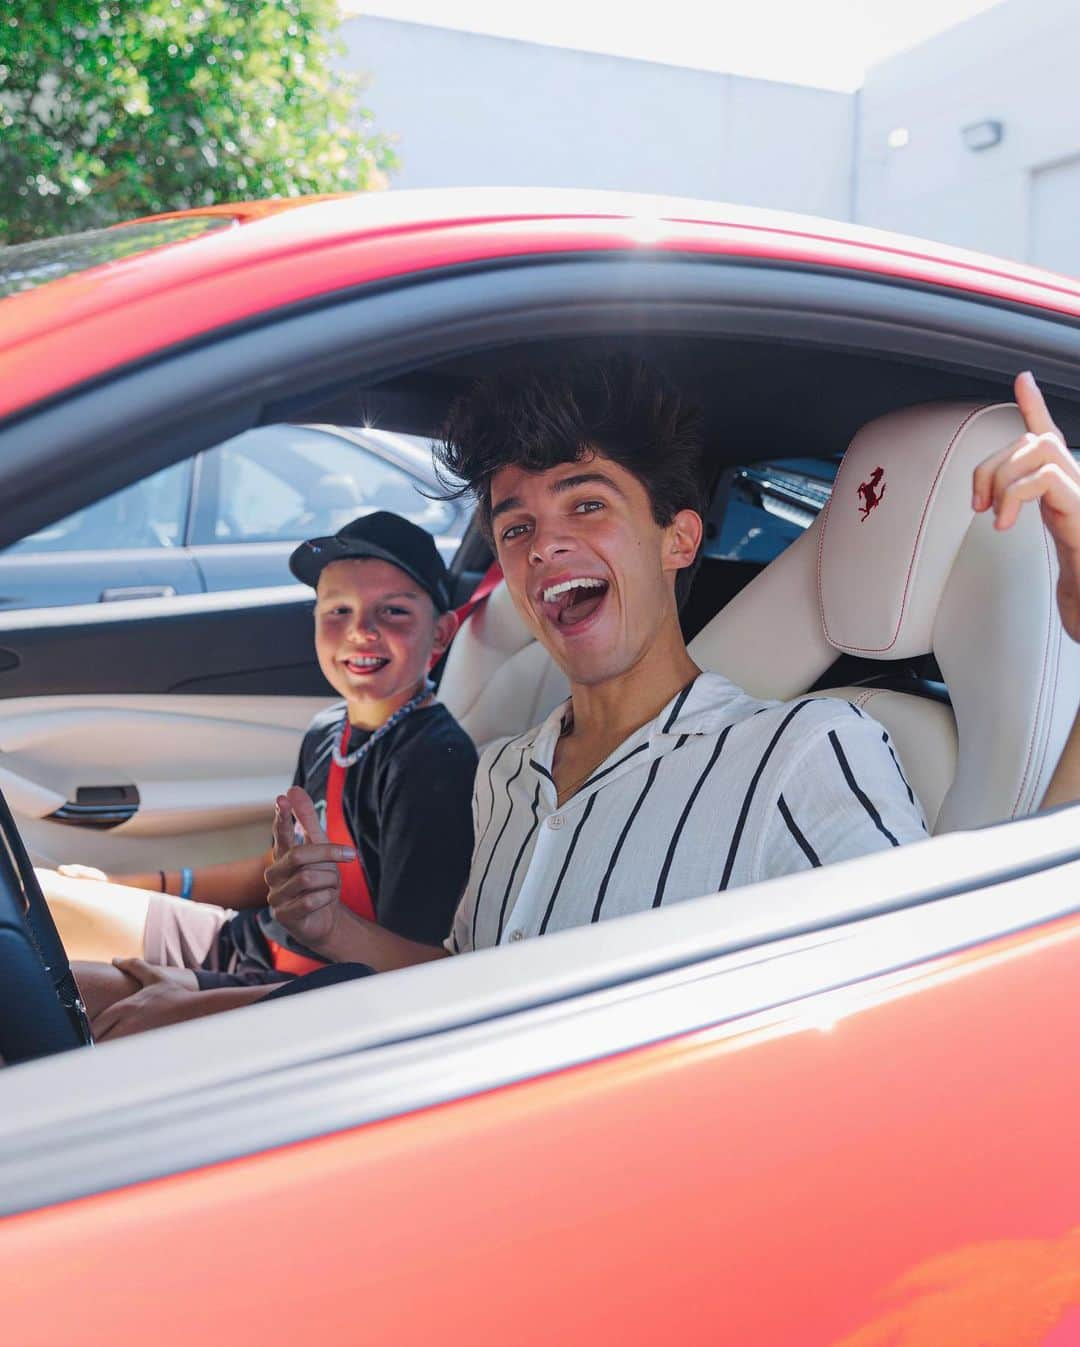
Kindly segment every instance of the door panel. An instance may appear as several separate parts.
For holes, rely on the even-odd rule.
[[[302,732],[315,712],[334,698],[317,667],[312,642],[311,591],[294,584],[286,588],[85,605],[0,614],[0,779],[36,864],[84,863],[112,872],[193,866],[254,855],[266,849],[273,797],[291,781]],[[83,826],[88,792],[94,801],[138,803],[131,816],[108,828]],[[52,815],[64,808],[79,821],[60,822]]]
[[[181,692],[242,695],[331,696],[313,655],[312,591],[294,584],[283,588],[127,601],[0,614],[0,699],[58,694],[109,693],[151,694]]]
[[[202,864],[254,854],[266,848],[274,796],[290,783],[303,730],[329,698],[61,696],[0,701],[0,782],[36,864],[51,865],[74,862],[98,866],[108,872]],[[134,787],[139,805],[128,821],[106,829],[56,821],[54,811],[77,798],[81,788]]]

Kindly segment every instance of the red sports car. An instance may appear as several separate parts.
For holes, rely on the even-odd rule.
[[[932,828],[926,842],[868,858],[87,1049],[69,972],[30,868],[78,860],[112,871],[230,859],[257,849],[311,713],[330,698],[310,651],[310,592],[297,587],[201,592],[0,614],[0,1078],[0,1244],[6,1341],[16,1344],[364,1343],[494,1345],[695,1342],[753,1347],[1060,1347],[1080,1341],[1080,1012],[1080,841],[1076,808],[1032,815],[1078,703],[1080,665],[1055,616],[1053,559],[1036,512],[1005,541],[956,504],[970,491],[970,457],[1012,424],[1010,376],[1033,368],[1067,437],[1080,433],[1080,283],[993,259],[828,222],[696,202],[571,193],[400,193],[202,210],[0,252],[0,541],[5,548],[255,427],[291,423],[434,435],[453,395],[475,376],[502,366],[629,349],[649,357],[703,406],[715,476],[707,555],[685,615],[695,657],[764,697],[837,687],[888,726]],[[564,695],[561,679],[497,588],[454,641],[440,691],[478,744],[534,723]],[[463,600],[491,561],[479,528],[468,529],[452,567]]]

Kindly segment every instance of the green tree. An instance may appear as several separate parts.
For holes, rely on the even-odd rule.
[[[136,216],[229,201],[382,187],[396,160],[389,141],[373,129],[371,114],[358,103],[362,82],[333,66],[342,51],[337,0],[16,0],[0,18],[0,242],[13,242],[101,226]]]

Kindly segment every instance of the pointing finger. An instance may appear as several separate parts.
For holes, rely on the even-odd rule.
[[[292,787],[287,793],[287,799],[309,842],[314,843],[327,843],[328,839],[320,821],[310,796],[300,787]]]
[[[276,801],[273,823],[273,854],[275,860],[280,860],[288,851],[294,842],[293,825],[293,818],[289,802],[285,796],[279,796]]]
[[[1014,382],[1014,395],[1028,430],[1038,435],[1050,433],[1061,436],[1051,416],[1042,393],[1031,371],[1026,371],[1017,376]]]

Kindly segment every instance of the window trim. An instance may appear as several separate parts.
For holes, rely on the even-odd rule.
[[[312,407],[311,389],[379,383],[399,373],[455,355],[521,340],[632,332],[737,336],[867,350],[919,363],[1002,377],[1036,362],[1046,385],[1080,395],[1080,328],[1049,315],[992,305],[973,297],[869,277],[782,265],[618,254],[606,257],[461,268],[308,304],[252,327],[230,330],[73,392],[70,396],[0,425],[0,489],[8,505],[0,521],[0,547],[144,475],[264,421],[293,419],[302,406]]]

